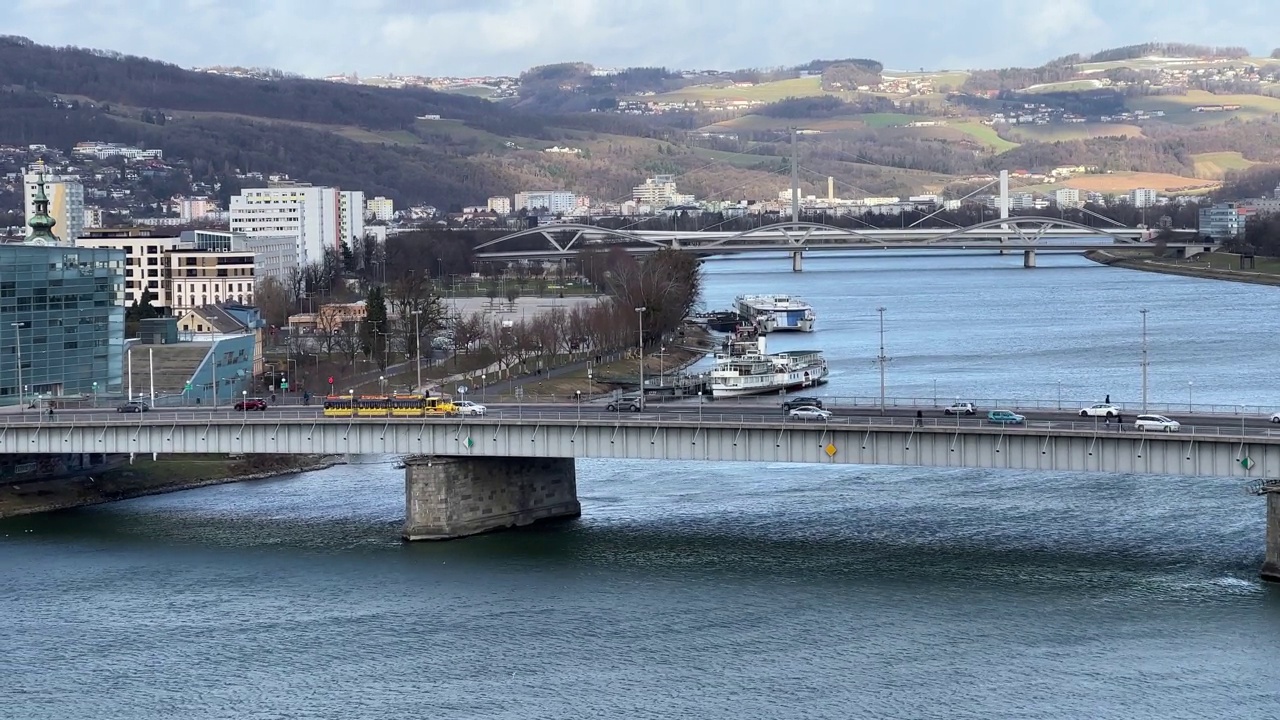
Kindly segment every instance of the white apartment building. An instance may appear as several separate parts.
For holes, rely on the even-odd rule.
[[[364,205],[362,192],[344,192],[334,188],[292,183],[272,183],[268,188],[243,189],[240,194],[231,198],[229,213],[230,230],[250,236],[273,235],[290,235],[294,237],[298,264],[303,265],[321,262],[325,248],[338,248],[344,240],[350,243],[364,235]]]
[[[114,230],[90,230],[76,242],[78,247],[118,249],[125,251],[125,284],[122,302],[127,308],[140,300],[148,290],[152,297],[152,306],[158,309],[171,307],[166,269],[169,265],[165,254],[182,244],[179,237],[152,237],[150,230],[128,229]]]
[[[1157,191],[1153,189],[1135,189],[1130,192],[1129,197],[1131,205],[1136,208],[1152,207],[1157,204],[1158,195]]]
[[[52,231],[63,245],[74,245],[84,229],[84,189],[78,176],[63,176],[44,174],[45,194],[49,201],[48,214],[56,221]],[[28,218],[34,214],[34,202],[43,167],[32,167],[24,176],[24,210]],[[28,235],[33,231],[28,227],[27,231]]]
[[[646,179],[644,184],[634,187],[633,196],[637,203],[659,209],[672,205],[678,204],[676,200],[678,194],[673,175],[659,175]],[[788,190],[788,201],[791,194]]]
[[[105,224],[104,218],[105,212],[101,207],[95,206],[85,206],[83,213],[83,228],[102,228]]]
[[[205,219],[211,213],[216,212],[218,208],[216,201],[206,197],[193,197],[191,198],[175,198],[177,210],[182,221],[187,222]]]
[[[502,215],[510,214],[512,207],[512,203],[511,198],[505,196],[491,196],[487,202],[487,210]]]
[[[1078,207],[1081,205],[1080,196],[1080,190],[1073,188],[1061,188],[1054,191],[1054,201],[1057,206],[1062,207]]]
[[[544,209],[552,213],[570,213],[577,205],[577,194],[567,191],[523,191],[515,195],[514,204],[514,209],[533,211]]]
[[[204,305],[228,302],[252,305],[254,301],[255,283],[255,256],[249,252],[203,250],[179,246],[165,254],[170,278],[170,310],[175,316]]]
[[[385,222],[390,222],[394,216],[394,204],[392,199],[381,196],[366,200],[365,218]]]

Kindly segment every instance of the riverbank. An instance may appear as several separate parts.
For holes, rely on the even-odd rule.
[[[335,456],[244,456],[237,458],[210,456],[174,456],[142,460],[93,475],[13,484],[0,486],[0,518],[61,510],[221,484],[268,478],[323,469],[346,463],[343,458]]]
[[[1121,255],[1113,251],[1087,251],[1084,257],[1101,264],[1135,270],[1190,277],[1275,286],[1280,286],[1280,271],[1269,271],[1274,260],[1258,259],[1258,270],[1242,270],[1223,267],[1235,258],[1238,266],[1238,255],[1225,253],[1214,253],[1195,257],[1188,260]]]

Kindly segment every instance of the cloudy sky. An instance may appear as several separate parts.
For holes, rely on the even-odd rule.
[[[101,48],[160,59],[188,67],[217,64],[271,67],[312,76],[350,72],[437,75],[513,74],[534,65],[580,59],[601,67],[656,65],[677,69],[728,69],[793,65],[817,58],[860,57],[878,59],[891,69],[948,69],[1040,64],[1052,57],[1153,40],[1247,47],[1256,54],[1267,54],[1280,43],[1280,19],[1271,0],[910,0],[429,0],[0,0],[0,31],[47,44]]]

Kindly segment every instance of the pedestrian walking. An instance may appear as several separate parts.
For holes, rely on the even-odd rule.
[[[923,414],[921,410],[917,410],[916,412],[915,427],[923,427]]]
[[[1107,394],[1104,401],[1106,404],[1110,404],[1111,402],[1109,394]]]

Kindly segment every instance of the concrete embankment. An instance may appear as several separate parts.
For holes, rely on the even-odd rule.
[[[1084,254],[1089,259],[1105,265],[1143,271],[1191,277],[1276,286],[1280,286],[1280,276],[1254,272],[1218,269],[1196,264],[1194,260],[1184,264],[1174,264],[1170,262],[1143,258],[1117,256],[1106,251],[1089,251]]]
[[[328,468],[345,462],[344,458],[333,456],[307,456],[285,457],[254,456],[232,459],[222,456],[172,456],[154,461],[145,459],[95,475],[11,484],[0,486],[0,518],[60,510],[220,484],[261,479]]]

